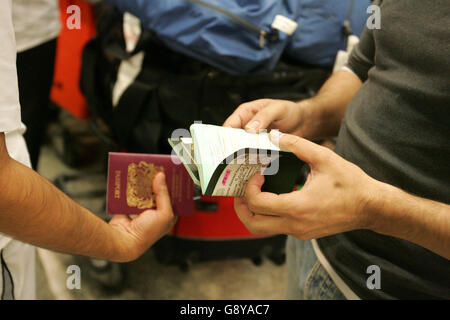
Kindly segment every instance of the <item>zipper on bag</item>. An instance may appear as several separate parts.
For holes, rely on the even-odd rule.
[[[259,35],[259,44],[262,49],[265,46],[268,34],[266,30],[260,28],[250,23],[244,19],[238,16],[223,8],[206,2],[201,0],[185,0],[191,3],[199,5],[221,13],[225,15],[233,21],[238,24],[239,24],[248,30],[253,32]]]

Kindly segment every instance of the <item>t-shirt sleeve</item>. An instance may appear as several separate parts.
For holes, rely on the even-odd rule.
[[[359,44],[354,47],[349,58],[348,62],[346,66],[350,69],[359,77],[361,81],[365,82],[368,78],[368,73],[370,69],[374,66],[375,54],[375,47],[373,35],[373,30],[371,30],[366,27],[361,36]]]
[[[2,1],[0,8],[0,41],[1,45],[0,56],[0,132],[6,132],[13,131],[21,127],[21,123],[20,109],[16,63],[16,48],[14,31],[12,17],[12,9],[11,0]]]

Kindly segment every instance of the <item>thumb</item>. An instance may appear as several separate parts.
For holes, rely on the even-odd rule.
[[[176,221],[172,208],[164,173],[160,172],[155,177],[153,180],[153,189],[156,200],[156,210],[147,210],[140,214],[136,219],[132,220],[135,230],[141,237],[145,238],[150,237],[154,241],[169,231]]]
[[[283,151],[291,152],[295,154],[299,159],[311,165],[318,164],[324,155],[324,148],[308,140],[299,137],[294,135],[284,134],[276,130],[271,130],[269,135],[272,142],[278,146]]]
[[[158,233],[160,230],[157,229],[165,229],[169,226],[170,228],[176,221],[173,212],[170,198],[166,182],[164,173],[160,172],[155,177],[153,180],[153,190],[155,195],[156,201],[156,210],[148,210],[142,213],[135,219],[132,221],[141,229],[146,230],[156,229],[152,231]]]
[[[153,190],[155,195],[156,201],[157,210],[160,211],[164,212],[168,211],[172,212],[171,200],[166,182],[165,175],[163,172],[161,172],[157,174],[153,180]]]

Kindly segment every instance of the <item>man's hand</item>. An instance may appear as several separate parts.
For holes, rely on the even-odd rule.
[[[428,249],[450,260],[450,205],[414,196],[391,185],[372,179],[358,167],[342,158],[330,150],[299,137],[272,131],[271,136],[274,143],[278,143],[282,150],[293,152],[296,156],[310,165],[311,171],[304,187],[299,191],[278,195],[260,191],[265,179],[260,173],[251,178],[246,187],[246,197],[235,199],[235,209],[240,219],[251,232],[261,234],[288,234],[302,240],[314,239],[358,229],[368,229],[378,233],[406,240]]]
[[[295,103],[290,101],[266,99],[262,99],[242,104],[238,107],[232,115],[228,118],[224,124],[225,127],[244,128],[251,132],[258,132],[264,129],[277,129],[283,132],[297,135],[301,135],[301,129],[304,122],[308,117],[304,115],[306,109],[304,107],[301,103]]]
[[[224,126],[228,127],[245,129],[251,132],[256,132],[266,129],[277,129],[282,132],[299,136],[312,140],[327,138],[336,136],[338,132],[347,106],[362,84],[358,77],[352,73],[347,71],[338,71],[330,77],[315,97],[295,103],[290,101],[266,99],[258,100],[242,104],[235,111],[225,122]]]
[[[288,234],[303,240],[313,239],[357,229],[370,228],[371,220],[367,208],[368,204],[377,192],[378,182],[367,175],[358,167],[340,157],[332,151],[328,149],[296,136],[283,134],[272,131],[271,138],[276,144],[279,137],[279,145],[282,150],[293,152],[296,156],[310,165],[311,172],[303,189],[286,194],[277,195],[260,191],[264,181],[264,177],[260,173],[251,178],[247,185],[245,198],[235,199],[235,209],[241,220],[251,232],[262,234]]]
[[[117,258],[118,261],[128,261],[133,260],[141,255],[152,245],[163,236],[168,233],[176,221],[175,217],[172,210],[171,203],[164,174],[160,173],[153,179],[153,188],[155,195],[157,208],[154,210],[148,210],[135,217],[130,217],[126,215],[117,215],[110,221],[109,225],[118,231],[117,236],[118,243],[123,246],[123,251]]]
[[[157,175],[152,183],[156,198],[157,209],[146,211],[134,219],[124,215],[114,217],[109,224],[75,202],[44,178],[29,168],[10,158],[6,146],[4,134],[0,132],[0,232],[22,241],[51,250],[102,259],[121,262],[129,261],[137,258],[159,239],[171,229],[175,222],[164,174]]]

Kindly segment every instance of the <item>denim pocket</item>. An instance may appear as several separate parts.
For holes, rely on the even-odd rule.
[[[314,266],[311,270],[309,274],[305,284],[304,294],[306,300],[345,300],[345,297],[337,287],[327,272],[322,266],[318,260]]]

